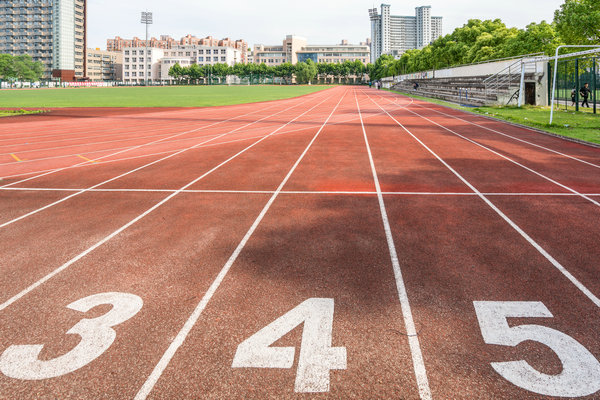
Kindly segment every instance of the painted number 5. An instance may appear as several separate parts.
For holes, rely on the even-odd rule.
[[[523,360],[506,362],[494,362],[490,365],[503,377],[515,385],[527,390],[546,396],[571,397],[587,396],[600,390],[600,363],[588,350],[572,337],[554,329],[538,325],[523,325],[510,327],[506,319],[510,317],[549,318],[554,317],[542,302],[473,302],[485,342],[491,344],[509,346],[516,346],[525,341],[536,341],[545,345],[554,351],[562,363],[563,369],[559,375],[550,375],[539,372]]]
[[[346,347],[332,347],[332,330],[334,310],[334,299],[312,298],[305,301],[247,339],[238,346],[233,362],[232,367],[237,368],[251,367],[258,368],[291,368],[294,362],[295,347],[269,347],[275,342],[304,322],[302,339],[295,385],[295,392],[328,392],[330,383],[329,371],[333,369],[346,369]]]
[[[103,293],[90,296],[71,303],[67,307],[75,311],[86,312],[99,305],[109,304],[114,307],[107,313],[97,318],[91,319],[82,319],[66,333],[82,336],[79,344],[66,354],[50,360],[39,361],[38,357],[44,345],[14,345],[7,348],[0,358],[0,371],[11,378],[26,380],[39,380],[57,377],[73,372],[85,366],[103,354],[111,345],[116,337],[116,333],[111,327],[120,324],[129,319],[139,312],[143,304],[142,299],[136,295],[124,293]]]

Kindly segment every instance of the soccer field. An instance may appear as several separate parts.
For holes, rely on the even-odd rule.
[[[0,107],[12,108],[31,107],[179,107],[195,107],[218,106],[285,99],[317,92],[330,86],[172,86],[170,87],[137,87],[91,88],[47,89],[3,90],[0,99]]]

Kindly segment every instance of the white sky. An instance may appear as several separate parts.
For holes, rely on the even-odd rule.
[[[88,0],[88,47],[106,49],[106,40],[117,35],[124,38],[145,37],[145,28],[140,22],[140,12],[146,10],[154,13],[154,25],[150,25],[150,36],[157,37],[161,34],[167,34],[177,39],[189,33],[199,37],[211,36],[219,38],[245,39],[252,48],[256,44],[280,44],[287,33],[307,37],[309,44],[335,44],[346,38],[352,43],[364,41],[370,34],[370,23],[367,10],[375,6],[379,8],[380,2],[357,0],[296,0],[292,1],[262,0],[241,1],[237,0],[206,1],[202,0]],[[432,5],[432,15],[444,17],[444,34],[448,34],[471,18],[488,19],[500,18],[510,27],[515,26],[523,29],[529,22],[552,21],[554,11],[565,1],[563,0],[404,0],[400,1],[388,1],[393,15],[414,15],[415,6]]]

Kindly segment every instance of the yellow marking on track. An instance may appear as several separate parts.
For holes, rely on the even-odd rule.
[[[19,157],[12,153],[10,154],[16,161],[20,162],[22,161]]]
[[[78,157],[91,163],[95,163],[97,162],[81,155],[77,155]]]

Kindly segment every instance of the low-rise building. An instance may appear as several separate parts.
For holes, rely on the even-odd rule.
[[[168,49],[130,47],[123,49],[123,81],[126,83],[143,83],[147,80],[154,82],[168,82],[173,80],[174,78],[168,75],[170,68],[177,64],[183,67],[188,67],[193,64],[200,66],[219,64],[225,64],[232,66],[238,63],[242,63],[242,54],[240,50],[229,47],[196,45],[178,45]]]
[[[305,38],[293,35],[287,35],[282,44],[283,45],[270,45],[256,44],[253,51],[254,61],[256,64],[260,64],[264,63],[268,66],[276,66],[287,62],[288,63],[296,64],[298,61],[296,52],[308,44]]]
[[[135,83],[139,84],[149,81],[160,81],[161,77],[161,61],[164,56],[164,49],[152,48],[127,47],[123,49],[123,81],[126,83]]]
[[[297,51],[298,62],[304,62],[309,59],[316,63],[342,63],[346,61],[360,61],[365,64],[369,62],[370,56],[370,46],[365,43],[357,45],[349,44],[347,40],[343,40],[340,45],[310,45],[304,46],[301,50]]]
[[[227,47],[235,49],[239,51],[241,55],[241,63],[247,63],[248,53],[248,45],[246,41],[242,40],[233,40],[229,38],[217,39],[210,36],[203,38],[198,38],[189,34],[177,40],[167,35],[161,35],[159,40],[153,37],[147,41],[136,37],[132,39],[123,39],[118,36],[113,39],[107,39],[107,50],[112,51],[122,51],[126,48],[131,47],[145,47],[165,49],[171,49],[175,47],[191,45],[218,47]]]
[[[224,47],[216,45],[211,46],[199,45],[188,45],[186,46],[177,46],[165,51],[163,59],[161,61],[161,81],[166,82],[174,80],[167,74],[171,67],[178,63],[181,67],[187,67],[193,64],[196,64],[201,67],[206,65],[225,64],[232,66],[238,63],[242,63],[242,51],[231,47]]]
[[[97,48],[95,49],[87,48],[87,69],[86,76],[92,81],[121,81],[123,78],[123,53],[121,52],[104,51]]]
[[[369,41],[357,45],[349,44],[347,40],[343,40],[341,44],[333,45],[308,45],[306,39],[296,36],[288,35],[281,45],[268,46],[260,44],[255,45],[253,55],[254,63],[260,64],[264,63],[269,66],[276,66],[288,62],[294,64],[298,62],[303,62],[309,59],[316,63],[322,62],[327,63],[342,63],[345,61],[354,61],[359,60],[364,63],[369,62],[370,54],[370,46]]]

